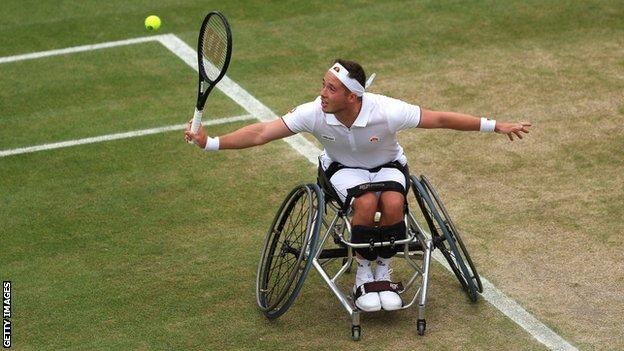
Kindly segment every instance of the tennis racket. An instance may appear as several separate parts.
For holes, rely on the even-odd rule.
[[[197,101],[191,127],[192,133],[197,133],[199,129],[202,118],[204,106],[208,96],[212,90],[225,74],[230,61],[232,49],[232,38],[230,26],[224,15],[219,12],[214,11],[207,14],[201,26],[198,41],[198,48],[197,50],[199,79]]]

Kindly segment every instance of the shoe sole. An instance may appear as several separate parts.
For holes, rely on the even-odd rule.
[[[356,303],[356,307],[360,310],[366,312],[376,312],[381,310],[382,308],[382,306],[377,307],[379,308],[373,309],[365,309],[361,307]]]

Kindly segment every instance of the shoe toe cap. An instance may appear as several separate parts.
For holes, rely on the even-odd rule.
[[[379,293],[380,300],[383,310],[396,310],[401,308],[403,304],[401,298],[397,293],[390,291],[384,291]]]
[[[375,311],[379,311],[381,308],[381,303],[380,298],[378,293],[374,292],[375,293],[368,293],[361,296],[356,300],[356,306],[362,310],[369,312]]]

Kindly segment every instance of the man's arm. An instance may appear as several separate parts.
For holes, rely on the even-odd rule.
[[[461,113],[453,112],[431,111],[432,110],[421,109],[421,116],[418,128],[443,128],[464,131],[480,131],[481,119],[473,116]],[[522,133],[529,133],[530,122],[525,122],[509,123],[496,121],[494,131],[501,134],[506,134],[512,142],[514,133],[519,139],[523,138]]]
[[[268,122],[261,122],[249,125],[239,129],[233,132],[219,137],[219,149],[239,149],[251,147],[264,144],[274,140],[294,135],[286,126],[281,118]],[[208,138],[202,125],[197,133],[190,132],[190,121],[185,133],[185,141],[195,141],[197,145],[203,149],[206,145]]]

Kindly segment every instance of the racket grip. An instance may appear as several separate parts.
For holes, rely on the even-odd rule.
[[[194,114],[191,127],[191,131],[196,134],[199,130],[200,124],[202,119],[203,111],[199,110],[196,107]]]

